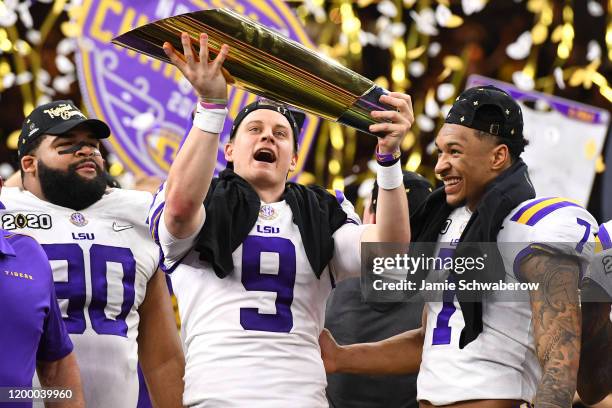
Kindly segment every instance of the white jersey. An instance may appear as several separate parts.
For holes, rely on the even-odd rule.
[[[597,234],[596,243],[595,255],[588,274],[588,277],[604,289],[609,296],[612,297],[612,220],[605,223],[600,226]]]
[[[444,405],[462,401],[482,399],[511,399],[532,402],[541,376],[541,370],[536,353],[531,318],[531,310],[528,291],[520,291],[509,301],[508,293],[495,292],[485,293],[483,300],[483,330],[477,338],[462,349],[459,348],[460,334],[465,325],[459,304],[452,293],[453,302],[432,302],[427,304],[427,323],[421,364],[417,384],[418,399],[428,401],[435,405]],[[597,223],[585,209],[568,200],[552,198],[528,200],[522,203],[507,216],[497,237],[498,247],[503,259],[506,283],[524,282],[516,265],[529,253],[532,244],[542,244],[557,252],[577,256],[584,270],[592,258]],[[452,251],[437,256],[452,256],[452,252],[469,217],[464,208],[458,208],[450,216],[450,226],[438,236],[441,243],[455,243],[455,245],[439,245],[439,249],[449,247]]]
[[[147,283],[156,271],[159,259],[159,250],[149,235],[145,219],[153,196],[145,192],[111,189],[98,201],[84,210],[76,211],[41,200],[29,192],[17,188],[4,187],[1,191],[0,199],[5,208],[0,211],[0,223],[2,228],[34,237],[43,246],[52,266],[58,303],[73,345],[80,370],[87,406],[96,408],[121,407],[132,408],[137,406],[139,387],[137,372],[137,341],[139,318],[138,309],[145,297]]]
[[[186,353],[184,405],[203,407],[277,407],[316,408],[329,406],[325,395],[326,376],[317,339],[323,328],[325,304],[334,282],[360,272],[360,238],[365,226],[357,225],[359,220],[348,200],[339,199],[348,215],[347,223],[334,233],[335,248],[333,258],[318,280],[309,264],[297,225],[293,223],[292,211],[285,201],[262,205],[259,218],[245,240],[232,254],[234,270],[224,279],[218,278],[210,264],[199,259],[199,253],[192,249],[195,237],[179,240],[169,235],[163,219],[164,189],[157,194],[150,216],[153,235],[160,240],[165,270],[174,270],[170,278],[177,298]]]

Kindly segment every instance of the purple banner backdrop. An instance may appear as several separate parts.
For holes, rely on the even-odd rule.
[[[95,0],[84,0],[82,9],[86,10],[79,20],[82,30],[77,56],[79,82],[84,101],[90,115],[106,121],[112,130],[112,135],[105,144],[121,161],[127,170],[133,173],[165,176],[176,154],[182,139],[191,125],[191,113],[197,99],[190,86],[177,69],[168,64],[111,44],[112,38],[133,28],[165,17],[203,9],[228,7],[235,10],[309,47],[315,48],[294,14],[283,1],[277,0]],[[229,117],[222,132],[217,164],[217,171],[224,168],[223,146],[227,140],[231,126],[231,118],[235,117],[240,108],[256,99],[255,95],[232,87],[229,96]],[[300,151],[297,172],[301,171],[304,164],[320,119],[308,114],[300,140]]]

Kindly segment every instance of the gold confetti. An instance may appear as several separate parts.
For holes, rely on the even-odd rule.
[[[558,25],[553,31],[551,35],[551,40],[553,43],[557,43],[561,41],[562,37],[563,27],[563,25]]]
[[[414,133],[411,131],[409,131],[403,141],[401,147],[403,151],[407,151],[411,149],[414,145],[416,140]]]
[[[462,69],[464,65],[463,60],[459,57],[450,55],[443,58],[443,65],[447,68],[452,70],[453,71],[458,71]]]
[[[12,50],[13,46],[12,42],[8,39],[6,38],[2,40],[0,40],[0,50],[2,50],[4,52],[9,52]]]
[[[450,28],[456,28],[462,25],[464,21],[460,16],[455,15],[451,15],[445,24],[445,27]]]
[[[3,61],[0,61],[0,76],[2,76],[6,75],[11,72],[11,67],[9,63],[5,60],[1,60]]]
[[[597,148],[596,143],[594,139],[589,139],[585,144],[584,150],[585,158],[588,160],[592,160],[594,159],[596,154],[597,154]]]
[[[341,177],[335,177],[333,180],[332,185],[332,189],[336,190],[343,191],[345,186],[344,183],[344,179]]]
[[[344,139],[342,131],[341,125],[340,125],[336,123],[331,123],[330,126],[330,140],[333,148],[337,150],[339,150],[343,149],[344,145]]]
[[[81,28],[78,24],[74,22],[67,21],[62,23],[60,28],[61,28],[62,33],[67,37],[71,38],[78,37],[81,33]]]
[[[410,60],[414,60],[415,59],[420,58],[427,49],[427,48],[426,44],[421,46],[417,47],[410,50],[406,52],[406,58]]]
[[[123,166],[120,162],[114,162],[109,168],[109,174],[113,177],[117,177],[123,174],[124,170],[125,170]]]
[[[538,45],[542,44],[546,41],[548,34],[548,30],[546,26],[542,24],[536,24],[532,29],[531,31],[533,44]]]
[[[600,155],[597,159],[595,165],[595,170],[598,174],[602,173],[606,170],[606,166],[604,161],[603,156]]]
[[[330,174],[335,175],[336,175],[340,172],[341,168],[339,161],[335,159],[331,159],[328,165],[328,167]]]
[[[18,146],[18,141],[21,129],[19,129],[10,133],[10,135],[8,136],[6,144],[8,148],[12,150],[16,150]]]
[[[406,164],[405,169],[409,171],[413,171],[413,172],[417,170],[421,164],[422,158],[421,152],[417,151],[413,151],[415,152],[412,152]]]
[[[391,75],[394,82],[400,82],[405,81],[406,77],[406,75],[405,77],[406,71],[405,66],[403,62],[398,60],[394,60],[392,64],[392,68]]]

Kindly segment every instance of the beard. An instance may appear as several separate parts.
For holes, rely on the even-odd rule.
[[[104,194],[107,186],[106,182],[106,178],[102,169],[92,160],[88,159],[84,159],[76,163],[70,165],[67,170],[59,170],[48,167],[39,159],[38,174],[42,192],[47,200],[56,205],[72,209],[79,211],[88,207],[98,201]],[[90,180],[84,178],[77,173],[76,168],[84,162],[91,162],[95,164],[96,168],[96,177]]]

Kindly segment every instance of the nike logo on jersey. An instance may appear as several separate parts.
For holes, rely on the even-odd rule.
[[[125,230],[133,228],[134,226],[130,224],[122,225],[118,224],[117,222],[113,222],[112,227],[115,232],[119,232]]]

